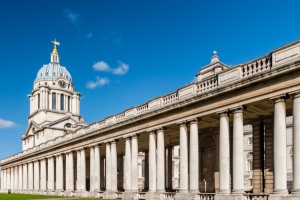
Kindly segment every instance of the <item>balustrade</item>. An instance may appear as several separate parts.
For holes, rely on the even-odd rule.
[[[270,63],[270,58],[271,57],[267,56],[260,59],[253,61],[242,66],[242,76],[243,78],[247,77],[263,72],[267,70],[270,70],[271,62]]]
[[[164,97],[163,98],[162,103],[163,105],[167,105],[172,103],[178,101],[178,93],[176,92],[173,93],[168,95]]]

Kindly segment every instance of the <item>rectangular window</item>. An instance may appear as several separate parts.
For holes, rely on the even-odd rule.
[[[52,109],[54,109],[55,111],[56,107],[56,93],[52,93]]]
[[[62,93],[60,96],[60,110],[62,110],[63,112],[64,108],[64,96]]]

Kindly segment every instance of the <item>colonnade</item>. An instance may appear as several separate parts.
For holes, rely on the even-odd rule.
[[[28,192],[87,192],[87,184],[86,180],[89,180],[89,192],[100,192],[105,184],[105,192],[118,192],[120,177],[119,179],[118,158],[117,150],[119,139],[125,139],[124,187],[125,193],[139,193],[138,180],[138,164],[139,142],[139,134],[135,134],[123,138],[119,138],[68,151],[45,158],[34,160],[11,167],[6,167],[1,170],[1,184],[3,189],[12,189],[13,191]],[[220,195],[233,193],[238,194],[244,194],[243,131],[243,112],[245,112],[245,107],[241,106],[240,107],[232,108],[219,112],[219,160],[219,191],[215,191]],[[180,159],[180,182],[179,193],[199,193],[199,148],[199,141],[198,137],[201,133],[197,125],[202,122],[200,118],[195,118],[182,121],[177,124],[179,131]],[[274,136],[273,140],[274,150],[274,193],[287,194],[286,149],[286,95],[272,98],[274,105]],[[166,181],[169,185],[169,171],[166,175],[166,156],[165,127],[148,129],[149,139],[149,152],[146,157],[148,162],[146,184],[149,193],[162,193],[166,192]],[[294,194],[300,191],[300,94],[290,94],[293,99],[293,146],[294,150],[293,162],[294,166],[293,171],[294,179],[293,190]],[[232,130],[232,158],[230,155],[230,125],[229,116],[232,112],[233,117]],[[100,150],[100,145],[105,145],[105,165],[101,162],[102,158]],[[86,151],[89,151],[90,159],[89,168],[89,174],[87,174]],[[230,170],[232,160],[232,181]]]

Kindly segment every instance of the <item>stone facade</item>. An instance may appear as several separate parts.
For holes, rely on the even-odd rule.
[[[59,43],[54,41],[55,47],[51,54],[51,62],[38,72],[30,98],[30,108],[29,125],[22,138],[24,151],[1,160],[1,191],[6,192],[10,189],[16,193],[29,193],[73,196],[136,199],[288,199],[299,199],[300,185],[300,84],[300,40],[274,50],[264,56],[249,62],[231,67],[221,63],[215,51],[209,65],[203,67],[197,75],[198,81],[183,87],[172,93],[153,99],[146,103],[92,124],[86,124],[80,114],[80,94],[76,92],[69,72],[59,64],[59,57],[56,47]]]

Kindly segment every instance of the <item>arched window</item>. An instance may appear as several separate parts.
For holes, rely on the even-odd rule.
[[[62,93],[60,96],[60,108],[63,112],[64,108],[64,96]]]
[[[52,109],[54,109],[55,111],[56,107],[56,93],[52,93]]]
[[[40,94],[38,94],[38,110],[40,107]]]
[[[68,96],[68,112],[70,112],[70,96]]]

